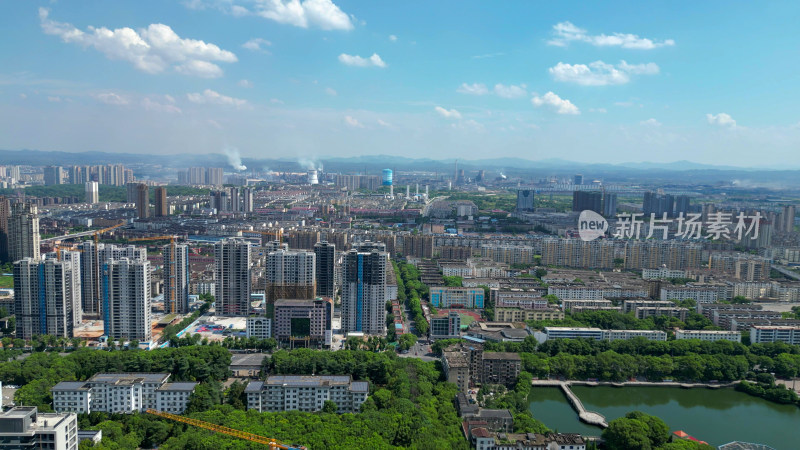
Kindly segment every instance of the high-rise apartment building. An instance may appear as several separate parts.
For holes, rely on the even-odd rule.
[[[223,316],[245,316],[249,314],[250,308],[250,288],[251,284],[250,271],[251,249],[248,241],[240,239],[225,239],[215,244],[215,288],[216,314]]]
[[[617,193],[603,193],[603,211],[602,215],[605,217],[612,217],[616,216],[617,206]]]
[[[517,191],[516,212],[534,212],[534,190],[530,189],[520,189]]]
[[[94,204],[99,202],[99,190],[98,183],[94,181],[90,181],[85,183],[85,202],[90,204]]]
[[[9,232],[8,228],[11,205],[9,199],[3,196],[0,196],[0,263],[5,263],[10,261],[9,252]]]
[[[149,188],[145,183],[140,183],[136,185],[136,198],[135,202],[137,215],[137,218],[142,219],[148,218],[150,216],[149,203]]]
[[[316,255],[316,296],[334,298],[335,292],[335,245],[326,241],[318,242],[314,247],[314,252]]]
[[[675,198],[675,203],[674,216],[678,218],[682,213],[685,218],[691,210],[691,206],[690,197],[685,195],[680,195]]]
[[[170,244],[163,247],[164,306],[165,312],[174,313],[185,314],[189,312],[189,281],[190,277],[189,252],[189,247],[184,244]]]
[[[342,280],[342,326],[343,332],[357,331],[372,335],[382,335],[386,334],[385,313],[385,307],[387,299],[387,270],[390,270],[387,253],[376,249],[369,251],[354,249],[345,253],[344,258]]]
[[[314,252],[277,250],[268,254],[266,264],[266,302],[273,303],[279,299],[311,299],[315,297],[316,291],[316,256]]]
[[[675,214],[675,198],[669,194],[660,194],[652,192],[645,192],[643,199],[643,212],[645,217],[650,217],[651,214],[655,214],[656,217],[661,217],[665,214],[672,218]]]
[[[167,191],[166,187],[162,186],[157,186],[154,191],[155,197],[155,206],[154,217],[165,217],[169,215],[169,205],[167,199]]]
[[[14,271],[16,330],[17,338],[28,340],[37,335],[49,335],[69,338],[73,337],[74,328],[81,320],[80,310],[81,306],[79,269],[80,263],[79,252],[63,252],[64,260],[59,261],[54,258],[39,260],[25,258],[14,263]]]
[[[794,226],[796,213],[796,209],[795,205],[788,205],[784,207],[783,213],[781,217],[782,224],[781,225],[781,231],[786,232],[791,232],[794,230]]]
[[[598,191],[573,191],[573,203],[572,210],[577,211],[590,210],[600,214],[603,212],[602,205],[602,193]]]
[[[58,166],[48,166],[44,168],[44,181],[45,185],[59,185],[63,183],[63,178],[64,172],[62,167]]]
[[[206,184],[218,186],[222,186],[224,183],[224,173],[223,168],[208,168],[206,172]]]
[[[102,277],[103,265],[110,260],[125,258],[140,261],[147,261],[146,248],[131,246],[121,246],[99,243],[96,247],[94,241],[84,241],[78,245],[81,253],[81,262],[80,269],[82,308],[84,314],[91,317],[100,318],[102,303]]]
[[[119,340],[136,340],[144,342],[151,340],[151,283],[150,262],[123,258],[116,260],[111,260],[104,263],[102,275],[103,315],[105,336]]]
[[[253,213],[253,190],[250,188],[242,188],[242,206],[241,211],[245,213]]]
[[[40,259],[40,241],[38,208],[34,203],[18,202],[11,205],[11,213],[8,219],[8,251],[10,261],[16,261],[25,258]]]

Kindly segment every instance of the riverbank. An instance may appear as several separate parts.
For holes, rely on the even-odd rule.
[[[635,381],[618,382],[602,381],[566,380],[567,381],[553,380],[532,380],[532,386],[543,386],[558,387],[563,383],[569,386],[600,386],[623,387],[635,387],[633,386],[644,387],[650,386],[659,387],[677,387],[689,389],[692,388],[701,388],[716,389],[728,387],[735,387],[740,381],[735,381],[728,383],[692,383],[670,382],[657,382]]]

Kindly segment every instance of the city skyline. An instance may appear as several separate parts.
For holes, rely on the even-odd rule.
[[[303,158],[381,154],[421,157],[480,159],[486,155],[541,160],[557,156],[589,163],[668,162],[684,160],[732,166],[780,166],[800,143],[799,117],[789,114],[799,95],[782,74],[795,73],[798,37],[779,34],[789,28],[798,6],[789,2],[774,2],[770,8],[709,2],[693,6],[692,15],[671,4],[556,5],[451,3],[388,6],[336,1],[266,2],[196,0],[187,2],[141,2],[123,9],[102,3],[74,6],[48,2],[7,4],[0,47],[5,60],[0,76],[1,148],[172,154],[238,151],[245,158]]]

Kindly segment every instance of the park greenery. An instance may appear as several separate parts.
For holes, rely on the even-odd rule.
[[[637,411],[627,414],[610,422],[608,427],[602,433],[605,448],[617,450],[713,450],[711,446],[688,440],[679,440],[670,442],[669,426],[660,418]]]
[[[399,300],[407,303],[416,327],[416,331],[421,337],[428,334],[429,326],[421,306],[422,299],[428,297],[429,293],[428,287],[420,281],[420,272],[414,265],[401,262],[392,262],[397,278]]]
[[[528,325],[535,329],[542,329],[546,327],[593,327],[605,329],[660,330],[670,332],[675,328],[694,330],[720,330],[710,320],[702,315],[690,310],[685,322],[677,318],[668,316],[654,316],[643,319],[637,319],[633,313],[623,313],[616,311],[599,310],[595,311],[590,310],[577,313],[566,312],[564,319],[552,320],[528,321]]]

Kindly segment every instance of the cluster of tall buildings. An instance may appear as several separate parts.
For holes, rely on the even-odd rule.
[[[210,206],[219,213],[231,212],[236,213],[253,213],[253,189],[245,187],[228,187],[228,188],[212,192],[210,195]]]
[[[60,166],[46,166],[43,170],[44,185],[75,184],[84,184],[93,181],[103,185],[121,186],[134,181],[133,171],[120,164],[111,164],[107,165],[75,165],[66,169]]]
[[[224,172],[223,168],[213,167],[208,168],[200,167],[192,167],[184,171],[178,172],[178,184],[189,185],[207,185],[222,186],[224,182]]]
[[[685,195],[674,196],[670,194],[662,194],[651,192],[644,192],[642,211],[647,218],[653,213],[657,217],[661,217],[665,214],[669,217],[679,217],[682,213],[685,217],[690,211],[690,197]]]

